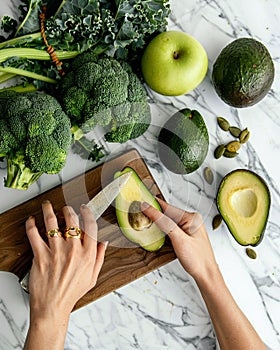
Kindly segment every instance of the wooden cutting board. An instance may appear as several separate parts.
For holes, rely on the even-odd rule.
[[[59,215],[61,209],[65,204],[73,206],[77,212],[81,204],[86,203],[111,181],[115,172],[120,170],[126,166],[132,167],[137,173],[149,190],[155,195],[163,197],[149,170],[137,150],[132,149],[77,177],[7,211],[0,215],[0,270],[11,272],[22,278],[31,266],[33,254],[25,232],[25,220],[31,215],[36,216],[37,225],[43,237],[45,233],[41,211],[41,202],[48,199],[52,202],[55,212]],[[128,241],[121,232],[117,224],[114,205],[113,203],[98,220],[98,241],[109,240],[109,245],[106,251],[105,261],[96,286],[76,303],[75,310],[125,285],[176,258],[168,237],[163,247],[158,252],[148,252]]]

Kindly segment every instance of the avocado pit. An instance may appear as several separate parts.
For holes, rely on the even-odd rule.
[[[128,214],[128,220],[130,225],[134,230],[138,231],[142,231],[148,228],[152,225],[152,220],[145,215],[141,210],[141,202],[139,201],[134,201],[130,204]]]
[[[231,195],[230,202],[233,209],[237,214],[243,217],[252,217],[254,214],[257,208],[257,197],[255,193],[250,189],[241,189],[236,191]]]

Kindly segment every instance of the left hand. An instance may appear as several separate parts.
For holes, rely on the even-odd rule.
[[[95,286],[99,273],[103,264],[107,243],[97,243],[97,225],[92,213],[88,207],[84,205],[80,208],[81,222],[72,207],[68,206],[63,207],[62,211],[66,222],[66,227],[81,227],[84,234],[83,239],[58,237],[48,237],[48,244],[42,239],[37,229],[34,217],[30,217],[26,222],[26,231],[33,251],[34,257],[29,280],[30,301],[31,317],[40,314],[40,317],[52,318],[56,315],[67,318],[78,300],[87,292]],[[59,228],[57,218],[49,201],[44,201],[42,207],[46,232]]]

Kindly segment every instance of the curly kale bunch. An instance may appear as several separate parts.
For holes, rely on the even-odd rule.
[[[53,97],[49,95],[37,92],[19,93],[12,91],[0,92],[0,158],[6,158],[8,168],[5,183],[6,187],[25,190],[40,177],[43,173],[52,174],[60,172],[65,165],[67,153],[72,142],[71,124],[69,118],[63,111],[58,101]]]
[[[85,52],[75,58],[72,65],[72,69],[61,81],[60,89],[62,106],[66,114],[70,117],[73,128],[78,132],[75,134],[80,136],[81,132],[86,133],[92,130],[97,126],[102,126],[106,128],[105,140],[109,142],[118,142],[122,143],[135,138],[143,134],[149,126],[151,119],[145,88],[127,63],[121,63],[114,59],[107,56],[97,56],[92,52]]]
[[[40,88],[44,82],[55,84],[55,80],[60,80],[60,76],[49,61],[49,56],[42,40],[40,31],[41,27],[39,16],[42,10],[42,5],[46,5],[46,12],[45,31],[48,42],[55,50],[59,59],[65,61],[74,57],[79,53],[84,52],[89,49],[94,49],[96,53],[105,53],[118,59],[123,59],[134,65],[135,69],[139,66],[139,59],[146,44],[157,34],[166,30],[170,11],[170,0],[20,0],[19,12],[20,12],[19,24],[7,16],[0,18],[3,28],[9,35],[8,41],[0,37],[0,62],[1,68],[0,83],[9,80],[15,75],[24,76],[24,79]]]

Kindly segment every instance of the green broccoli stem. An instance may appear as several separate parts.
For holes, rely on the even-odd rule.
[[[73,149],[74,153],[79,154],[82,158],[94,161],[98,161],[105,156],[104,149],[103,147],[98,145],[94,140],[90,141],[84,134],[82,130],[76,125],[72,125],[71,129],[73,136],[74,141],[73,145]]]
[[[40,60],[51,60],[51,58],[47,51],[41,49],[29,48],[5,48],[7,49],[0,50],[0,63],[1,63],[12,57],[20,57],[29,59]],[[56,51],[56,53],[57,57],[61,60],[74,58],[75,56],[79,54],[79,52],[77,51]]]
[[[39,172],[35,173],[31,171],[31,169],[27,167],[23,161],[23,157],[19,156],[17,157],[12,159],[8,158],[7,161],[7,177],[4,181],[4,183],[5,187],[12,188],[20,190],[27,190],[31,184],[32,184],[38,180],[39,178],[43,173],[44,172]]]
[[[37,49],[33,48],[8,48],[0,50],[0,63],[1,63],[12,57],[19,57],[27,59],[36,60],[51,60],[50,55],[44,50]],[[10,67],[6,67],[0,66],[0,72],[6,73],[1,77],[0,78],[0,84],[8,80],[17,75],[20,75],[43,81],[50,83],[57,83],[54,79],[32,72],[22,69]],[[61,60],[71,59],[78,55],[79,51],[56,51],[57,57]],[[5,74],[9,74],[12,76],[8,77]]]
[[[11,79],[15,77],[15,75],[13,74],[0,72],[0,82],[2,82],[2,83]]]
[[[36,86],[32,84],[20,84],[22,85],[17,85],[4,88],[0,89],[0,93],[6,91],[15,91],[20,93],[27,92],[31,92],[36,91],[38,90]]]
[[[53,84],[56,84],[57,82],[56,80],[43,75],[28,71],[27,70],[10,67],[4,67],[4,68],[0,66],[0,72],[8,73],[10,74],[28,77],[34,79],[34,80],[38,80]],[[1,80],[1,76],[0,78],[0,83],[1,83],[5,82]],[[7,80],[8,79],[4,80],[7,81]]]

